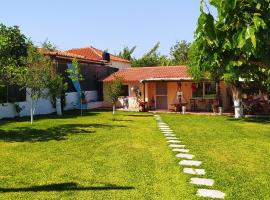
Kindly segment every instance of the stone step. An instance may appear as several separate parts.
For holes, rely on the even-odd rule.
[[[212,186],[214,185],[214,180],[212,179],[202,178],[198,178],[194,177],[193,179],[192,177],[190,183],[197,185]]]
[[[169,147],[174,148],[185,148],[186,145],[174,144],[170,144]]]
[[[181,143],[181,141],[177,140],[167,140],[168,143]]]
[[[200,197],[214,198],[215,200],[215,198],[218,199],[224,199],[225,197],[225,193],[222,192],[218,190],[204,189],[199,189],[198,188],[197,193],[196,195]]]
[[[175,137],[166,137],[167,140],[179,140],[179,138]]]
[[[179,158],[192,159],[194,158],[194,155],[191,154],[179,153],[175,156]]]
[[[162,131],[163,134],[171,134],[175,132],[172,131]]]
[[[177,136],[175,134],[167,133],[168,134],[163,134],[166,136]]]
[[[179,165],[186,166],[200,166],[202,162],[202,161],[188,160],[183,160],[179,162]]]
[[[175,148],[171,150],[175,152],[188,153],[189,151],[189,149],[185,149]]]
[[[184,168],[183,171],[185,173],[195,175],[205,175],[206,173],[204,169],[200,169],[188,168]]]

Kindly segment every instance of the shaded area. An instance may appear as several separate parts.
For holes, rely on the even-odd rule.
[[[153,115],[145,114],[133,114],[135,115],[131,114],[127,114],[129,115],[125,115],[123,116],[137,117],[153,117]]]
[[[57,120],[74,118],[88,116],[94,116],[98,115],[102,112],[104,112],[105,111],[100,111],[94,110],[96,111],[88,110],[84,110],[83,112],[83,116],[81,116],[80,110],[73,110],[69,111],[63,111],[63,115],[61,116],[59,116],[55,113],[43,115],[35,115],[34,118],[34,123],[40,120],[45,119],[53,119]],[[17,122],[29,122],[30,125],[30,116],[26,116],[24,117],[19,117],[11,119],[1,119],[0,122],[0,126],[2,126],[6,124]]]
[[[269,116],[261,117],[257,117],[253,116],[255,117],[247,117],[238,119],[234,118],[230,117],[232,118],[228,118],[229,121],[238,121],[249,122],[263,124],[270,124],[270,118]]]
[[[107,184],[103,186],[90,186],[86,187],[80,186],[76,183],[72,182],[67,182],[69,183],[61,183],[44,185],[28,187],[16,188],[0,188],[0,192],[6,193],[11,192],[52,192],[56,191],[60,192],[65,191],[78,191],[97,190],[127,190],[136,189],[132,186],[119,186],[112,184]]]
[[[66,140],[68,135],[73,134],[88,134],[95,133],[94,129],[100,128],[105,129],[111,129],[119,127],[126,127],[122,125],[99,124],[62,124],[64,125],[55,126],[50,128],[44,129],[37,129],[33,127],[21,127],[16,129],[8,130],[1,130],[0,128],[0,141],[11,142],[45,142],[53,140],[58,141],[62,140]]]

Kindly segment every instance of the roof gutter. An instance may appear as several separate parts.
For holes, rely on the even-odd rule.
[[[158,81],[191,81],[194,79],[190,78],[147,78],[149,79],[140,80],[141,83],[147,82]]]

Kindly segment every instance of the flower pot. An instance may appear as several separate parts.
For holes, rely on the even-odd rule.
[[[182,114],[185,114],[186,112],[186,106],[182,106]]]
[[[221,115],[223,114],[223,108],[222,107],[218,107],[218,114]]]

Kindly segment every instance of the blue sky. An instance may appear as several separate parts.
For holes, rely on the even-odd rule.
[[[0,21],[6,25],[19,25],[23,33],[37,44],[39,44],[47,38],[57,46],[61,50],[78,47],[93,46],[103,50],[107,49],[112,53],[118,52],[125,46],[137,46],[135,56],[140,56],[152,47],[156,42],[160,41],[161,45],[160,52],[167,55],[171,46],[178,40],[183,40],[192,41],[194,32],[199,14],[199,0],[134,0],[130,1],[126,0],[37,0],[30,0],[20,1],[20,0],[1,1]]]

